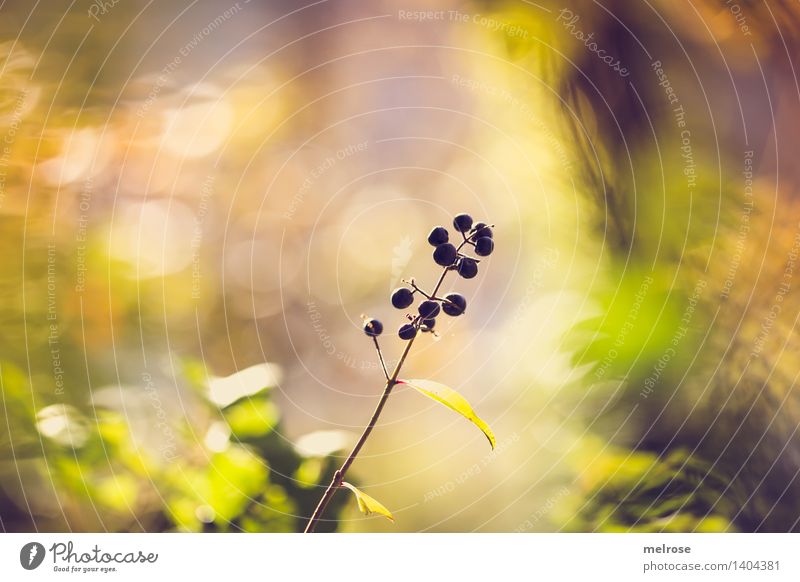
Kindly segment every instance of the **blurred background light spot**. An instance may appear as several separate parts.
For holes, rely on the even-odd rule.
[[[220,378],[210,378],[209,383],[209,399],[216,404],[223,408],[242,398],[253,395],[267,388],[277,385],[281,379],[281,372],[279,367],[273,364],[263,363],[245,369],[226,377]]]
[[[89,435],[89,430],[87,424],[78,410],[72,406],[61,404],[55,404],[43,408],[38,412],[36,425],[39,433],[62,445],[78,448],[85,443]]]
[[[137,278],[158,277],[177,272],[187,267],[192,259],[191,241],[195,222],[194,214],[188,206],[180,202],[167,200],[153,200],[154,201],[128,203],[122,206],[115,221],[112,226],[110,252],[116,258],[126,261],[135,267],[133,275]]]
[[[274,235],[270,240],[260,239],[242,241],[231,246],[225,257],[226,280],[239,288],[264,293],[288,286],[295,278],[301,267],[301,254],[302,246],[289,242],[280,247],[280,239]]]
[[[208,449],[214,452],[222,452],[226,450],[230,443],[229,439],[230,435],[230,429],[225,422],[218,421],[211,424],[205,436],[204,442]]]
[[[206,504],[204,504],[197,507],[195,511],[195,515],[197,519],[204,523],[212,523],[214,520],[216,515],[212,507]]]
[[[301,455],[307,457],[324,457],[338,451],[349,448],[355,441],[355,434],[340,430],[321,430],[309,433],[299,438],[295,444],[296,451]]]
[[[57,186],[71,183],[98,173],[110,161],[114,137],[106,134],[101,138],[100,132],[93,128],[82,128],[64,136],[61,155],[42,162],[39,167],[42,178],[51,185]]]
[[[0,89],[0,126],[11,126],[19,123],[37,104],[41,90],[38,85],[33,84],[31,80],[36,62],[36,58],[17,41],[9,41],[0,44]]]
[[[222,96],[219,90],[207,84],[201,84],[186,88],[178,97],[180,104],[164,111],[164,127],[162,137],[162,144],[165,150],[180,157],[193,158],[207,155],[218,149],[229,135],[234,117],[232,108]]]

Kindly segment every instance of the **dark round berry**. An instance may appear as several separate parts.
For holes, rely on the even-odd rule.
[[[433,229],[429,235],[427,240],[431,245],[436,246],[449,242],[449,236],[448,232],[443,226],[438,226]]]
[[[475,240],[484,237],[493,238],[493,232],[491,228],[484,223],[480,222],[475,224],[472,229],[473,233],[471,237]]]
[[[429,331],[433,330],[434,326],[435,326],[436,320],[435,318],[426,318],[421,321],[423,331],[424,330]]]
[[[463,314],[466,308],[466,300],[463,295],[456,293],[450,293],[445,296],[445,300],[442,305],[442,309],[446,315],[455,317]]]
[[[463,213],[456,216],[453,221],[454,228],[458,231],[463,233],[469,231],[473,224],[473,220],[471,216],[467,214]]]
[[[411,323],[402,325],[399,329],[398,332],[399,337],[404,340],[409,340],[415,337],[417,333],[417,328]]]
[[[414,299],[412,290],[404,287],[401,287],[394,290],[391,296],[391,301],[393,306],[398,309],[404,309],[408,307],[413,303]]]
[[[436,301],[430,300],[426,300],[420,304],[418,309],[420,316],[424,319],[435,317],[439,314],[440,310],[440,304]]]
[[[363,329],[366,334],[371,337],[377,337],[382,333],[383,329],[383,325],[379,320],[375,319],[367,319],[363,325]]]
[[[457,257],[457,251],[454,245],[450,243],[445,243],[437,246],[433,254],[434,261],[441,266],[449,266],[453,264]]]
[[[463,257],[459,263],[457,271],[460,276],[466,279],[470,279],[476,276],[478,271],[478,267],[476,261],[468,257]]]
[[[486,237],[482,237],[477,239],[475,247],[475,253],[479,256],[488,256],[493,252],[494,248],[494,242],[492,238]]]

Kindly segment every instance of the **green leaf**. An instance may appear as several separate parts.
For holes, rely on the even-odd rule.
[[[356,498],[358,503],[359,509],[364,515],[378,514],[382,515],[394,523],[394,518],[390,511],[378,501],[358,489],[354,486],[346,482],[342,482],[342,486],[352,491]]]
[[[249,397],[236,402],[225,409],[223,413],[233,433],[239,438],[257,437],[272,431],[280,419],[280,414],[277,406],[265,397]]]
[[[489,441],[493,450],[496,445],[496,440],[494,435],[487,423],[477,416],[467,400],[456,391],[440,383],[422,379],[414,379],[410,380],[398,380],[397,383],[408,385],[424,395],[444,405],[458,413],[474,424],[482,431]]]

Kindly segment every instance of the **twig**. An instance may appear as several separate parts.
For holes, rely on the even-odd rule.
[[[373,339],[376,349],[386,380],[389,381],[390,377],[381,351],[377,337],[373,336]]]
[[[305,528],[304,533],[312,533],[336,491],[341,485],[346,473],[356,458],[376,424],[394,386],[397,382],[397,378],[415,340],[416,336],[408,341],[400,358],[391,375],[387,374],[386,385],[370,420],[356,444],[340,468],[335,472],[331,481],[314,511]],[[445,267],[431,295],[435,297],[451,267]],[[387,371],[380,350],[378,350],[386,374]],[[466,240],[458,246],[458,252],[468,242]]]

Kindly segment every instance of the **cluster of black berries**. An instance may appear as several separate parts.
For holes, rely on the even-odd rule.
[[[428,242],[435,247],[433,258],[436,263],[448,270],[455,270],[462,278],[471,279],[477,275],[479,259],[468,256],[461,251],[465,247],[473,247],[476,255],[483,257],[490,255],[494,249],[494,244],[492,227],[482,222],[473,224],[473,218],[467,214],[458,214],[453,221],[453,227],[461,234],[462,240],[457,247],[450,242],[448,230],[441,226],[435,227],[428,236]],[[443,298],[430,295],[418,287],[413,279],[409,283],[410,287],[402,287],[395,289],[391,296],[392,305],[398,309],[405,309],[413,305],[415,292],[427,298],[418,305],[418,315],[408,315],[409,322],[402,325],[398,331],[399,338],[409,340],[415,337],[418,331],[433,332],[437,317],[441,312],[454,317],[463,314],[466,308],[466,299],[460,293],[449,293]],[[369,319],[364,322],[364,331],[368,336],[376,337],[382,333],[383,325],[377,319]]]
[[[463,239],[458,248],[449,241],[449,233],[444,227],[440,226],[435,227],[428,236],[428,242],[435,247],[433,255],[434,261],[441,266],[454,269],[464,278],[471,279],[477,275],[479,259],[472,258],[459,251],[466,245],[473,246],[476,255],[485,257],[490,255],[494,249],[493,231],[491,227],[481,222],[474,224],[472,217],[467,214],[460,214],[453,219],[453,227],[461,234]]]

